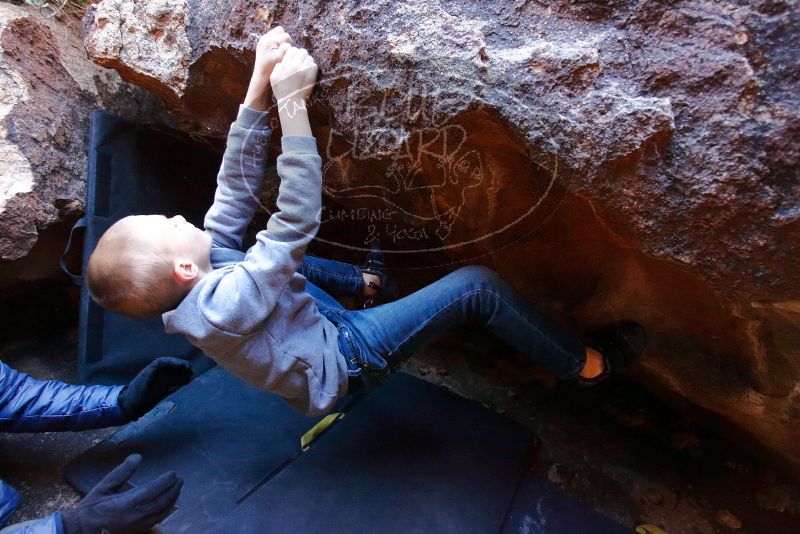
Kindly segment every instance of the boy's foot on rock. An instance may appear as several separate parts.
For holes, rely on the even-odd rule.
[[[604,368],[600,374],[592,378],[577,377],[576,382],[581,385],[593,385],[605,379],[612,374],[617,372],[639,359],[646,345],[646,333],[643,327],[634,321],[624,321],[615,325],[602,328],[591,332],[586,339],[586,345],[596,350],[603,356]]]
[[[374,247],[368,254],[365,262],[361,269],[363,273],[374,275],[380,279],[379,286],[370,281],[370,287],[376,290],[378,293],[364,301],[363,306],[365,308],[371,307],[396,300],[400,294],[399,288],[395,281],[386,273],[383,270],[385,267],[382,250],[380,248]]]

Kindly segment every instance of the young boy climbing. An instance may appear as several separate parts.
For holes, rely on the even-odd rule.
[[[625,323],[595,332],[587,346],[573,334],[547,319],[488,268],[477,266],[461,268],[430,285],[399,300],[368,309],[346,310],[331,295],[363,290],[366,280],[356,267],[325,260],[304,261],[304,251],[319,229],[321,209],[321,161],[310,127],[306,105],[317,75],[317,66],[305,50],[292,47],[290,38],[279,26],[262,37],[257,45],[255,69],[243,104],[230,130],[214,201],[206,216],[204,232],[179,217],[134,216],[121,219],[104,234],[90,259],[87,274],[89,292],[103,306],[140,318],[162,313],[167,332],[185,334],[190,341],[231,372],[255,386],[278,394],[297,410],[312,415],[324,414],[344,394],[379,383],[396,363],[408,357],[443,331],[469,319],[480,321],[502,339],[560,378],[591,384],[637,359],[644,346],[644,332],[636,323]],[[246,253],[241,250],[244,232],[257,207],[264,174],[270,130],[267,109],[271,99],[270,84],[276,100],[282,133],[282,154],[276,159],[280,183],[276,211]]]

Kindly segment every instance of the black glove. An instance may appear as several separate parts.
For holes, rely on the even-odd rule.
[[[171,357],[162,357],[153,361],[138,374],[121,392],[118,399],[118,404],[126,416],[132,420],[136,420],[148,412],[165,397],[173,391],[188,383],[192,377],[192,372],[190,364],[184,360]]]
[[[150,528],[165,518],[172,510],[184,481],[173,472],[169,472],[146,484],[124,491],[128,480],[133,474],[143,459],[140,455],[134,453],[101,480],[74,509],[61,512],[62,522],[64,534],[100,534],[104,529],[113,532],[140,532]]]

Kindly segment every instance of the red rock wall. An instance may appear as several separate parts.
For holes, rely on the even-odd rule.
[[[314,99],[314,125],[325,160],[326,211],[318,245],[352,256],[378,238],[406,275],[437,265],[439,271],[466,262],[489,264],[549,313],[580,331],[619,318],[637,319],[647,327],[653,341],[636,374],[657,389],[672,391],[731,421],[799,467],[797,414],[800,410],[800,240],[800,182],[797,170],[800,157],[799,11],[795,2],[775,0],[736,4],[697,0],[653,2],[534,2],[435,0],[351,2],[254,1],[246,4],[207,0],[100,1],[87,16],[86,46],[92,59],[161,97],[185,132],[221,138],[244,93],[255,40],[273,22],[279,22],[314,55],[321,69],[321,82]]]
[[[66,281],[66,277],[59,274],[57,263],[70,225],[83,212],[86,172],[86,150],[90,112],[101,106],[123,116],[139,120],[164,118],[158,103],[146,92],[121,80],[115,72],[103,69],[87,60],[82,43],[81,20],[62,12],[58,17],[47,17],[35,9],[3,3],[0,7],[0,174],[0,302],[6,294],[19,288],[21,282],[51,279]]]

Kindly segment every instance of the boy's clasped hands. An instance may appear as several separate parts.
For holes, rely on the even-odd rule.
[[[310,128],[305,127],[307,123],[306,102],[312,91],[318,72],[318,67],[306,50],[292,46],[292,39],[280,25],[260,37],[256,49],[256,59],[252,77],[244,103],[246,107],[262,111],[267,110],[271,102],[270,88],[276,99],[284,135],[311,135]]]

